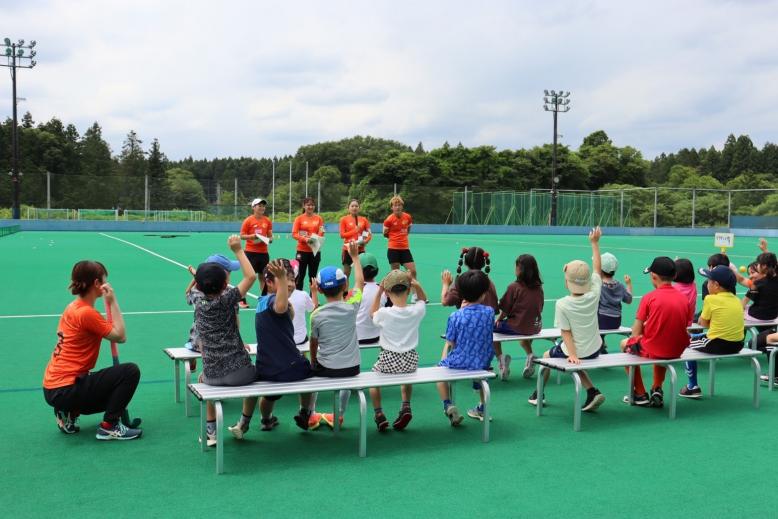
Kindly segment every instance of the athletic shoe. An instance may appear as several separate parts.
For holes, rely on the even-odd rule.
[[[308,430],[309,428],[310,411],[306,409],[301,409],[298,414],[294,416],[294,421],[298,427],[304,430]],[[272,417],[268,420],[272,421]],[[272,429],[272,425],[270,428]]]
[[[313,430],[317,429],[320,425],[320,423],[322,416],[320,413],[312,412],[309,419],[308,426],[309,424],[308,430]]]
[[[278,417],[271,415],[268,419],[262,418],[260,422],[261,424],[261,431],[270,431],[274,428],[279,424]]]
[[[325,423],[327,425],[332,429],[334,429],[334,414],[332,413],[321,413],[321,418]],[[339,418],[339,425],[342,426],[344,418],[342,414]]]
[[[455,427],[459,426],[462,422],[464,417],[460,414],[456,406],[452,404],[448,406],[448,408],[444,411],[445,415],[449,418],[451,426]]]
[[[374,418],[378,432],[383,432],[387,430],[389,426],[389,422],[383,412],[378,412],[380,413],[376,413]]]
[[[534,390],[528,399],[528,403],[534,406],[538,406],[538,400],[537,390]],[[543,395],[542,401],[542,405],[546,405],[545,399],[545,395]]]
[[[211,447],[216,446],[217,443],[216,434],[207,433],[207,441],[206,446]],[[201,437],[198,437],[198,442],[201,443],[202,441]]]
[[[765,383],[769,383],[770,379],[771,378],[767,375],[761,375],[760,378],[761,381]],[[775,377],[773,383],[777,385],[778,385],[778,377]]]
[[[76,423],[78,415],[74,416],[76,417],[71,416],[69,412],[58,410],[54,410],[55,413],[57,425],[60,431],[65,434],[74,434],[80,432],[80,427]]]
[[[510,355],[504,354],[502,360],[502,361],[499,365],[499,376],[502,381],[507,381],[510,376],[510,364],[512,359]]]
[[[634,395],[633,393],[633,401],[630,405],[639,406],[647,406],[649,403],[649,399],[648,394]],[[622,400],[625,404],[630,404],[630,395],[625,395]]]
[[[655,408],[659,408],[663,407],[663,391],[661,387],[653,388],[650,395],[649,400],[649,407]]]
[[[97,429],[96,436],[97,440],[132,440],[141,437],[142,433],[141,429],[128,428],[119,421],[115,425],[111,426],[105,422],[101,422]],[[214,445],[215,443],[215,436],[214,438]]]
[[[702,396],[702,392],[700,386],[695,386],[690,389],[688,385],[684,385],[680,391],[679,396],[687,398],[691,398],[698,399]]]
[[[243,423],[239,420],[235,425],[228,427],[228,431],[232,434],[235,439],[242,440],[249,429],[249,423]]]
[[[397,418],[392,425],[395,430],[401,430],[405,429],[412,419],[412,414],[410,408],[401,409]]]
[[[598,407],[604,403],[605,399],[604,395],[602,395],[600,391],[595,388],[593,391],[587,391],[587,398],[582,408],[582,411],[590,412],[595,411]]]
[[[472,418],[478,420],[483,421],[484,417],[483,412],[483,408],[481,404],[480,404],[474,408],[472,408],[467,411],[467,415]],[[492,421],[492,417],[490,415],[490,422]]]
[[[533,359],[536,357],[532,354],[528,354],[525,362],[525,366],[523,370],[522,374],[525,379],[529,379],[533,377],[535,372],[535,369]]]

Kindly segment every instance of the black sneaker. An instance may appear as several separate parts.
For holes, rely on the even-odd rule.
[[[663,407],[663,391],[661,387],[657,388],[653,388],[649,398],[649,402],[648,406],[654,408],[659,408]]]
[[[309,426],[310,410],[305,409],[301,409],[298,414],[294,416],[294,421],[298,427],[304,430],[308,430]]]
[[[377,428],[378,432],[383,432],[387,430],[389,426],[388,420],[382,411],[375,414],[374,418]]]
[[[65,434],[74,434],[80,432],[80,427],[76,424],[77,416],[73,416],[68,412],[54,409],[57,425],[60,431]]]
[[[261,424],[261,431],[269,431],[276,427],[279,423],[278,418],[272,414],[269,418],[262,418],[260,422]]]
[[[684,385],[680,391],[679,396],[687,398],[691,398],[698,399],[702,396],[702,392],[699,386],[695,386],[690,389],[688,385]]]
[[[633,393],[633,400],[631,405],[638,406],[648,406],[649,402],[648,394],[643,394],[638,395]],[[625,404],[630,404],[630,395],[625,395],[622,400]]]
[[[538,400],[537,390],[535,390],[530,396],[528,399],[528,403],[534,406],[538,406]],[[546,406],[545,405],[545,395],[543,395],[542,401],[542,405]]]
[[[591,391],[587,391],[587,398],[582,408],[582,411],[590,412],[596,410],[605,400],[604,394],[603,396],[600,391],[593,387]]]
[[[412,419],[412,413],[410,408],[402,408],[399,413],[397,418],[392,425],[393,429],[398,430],[404,430]]]

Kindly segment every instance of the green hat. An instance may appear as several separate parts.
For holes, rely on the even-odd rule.
[[[615,273],[618,267],[618,259],[612,254],[608,252],[601,255],[601,268],[603,272],[611,273]]]
[[[359,259],[361,264],[363,268],[369,266],[373,267],[378,272],[378,263],[376,257],[370,253],[364,252],[359,255]]]

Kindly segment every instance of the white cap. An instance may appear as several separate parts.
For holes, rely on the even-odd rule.
[[[267,205],[267,201],[265,199],[261,198],[256,198],[254,199],[253,199],[250,205],[252,208],[256,205],[264,203],[266,205]]]

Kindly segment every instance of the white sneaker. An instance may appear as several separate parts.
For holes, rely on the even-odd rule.
[[[210,447],[216,446],[217,442],[216,434],[215,433],[213,434],[207,433],[207,440],[206,444],[209,448]],[[198,437],[198,442],[201,443],[202,441],[201,437]]]
[[[535,372],[535,369],[533,361],[535,357],[534,354],[528,354],[526,359],[525,366],[522,373],[524,379],[529,379],[533,377]]]
[[[510,376],[510,364],[512,359],[510,355],[506,354],[502,356],[502,362],[500,362],[500,379],[503,381],[507,381]]]
[[[249,429],[249,424],[243,424],[239,420],[235,425],[227,427],[229,431],[236,439],[241,440],[243,439],[245,434]]]

